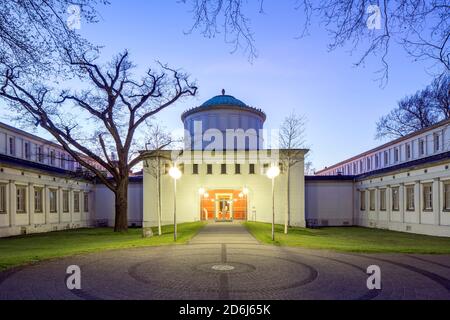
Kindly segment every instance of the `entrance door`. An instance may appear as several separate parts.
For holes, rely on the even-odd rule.
[[[216,197],[216,221],[231,221],[233,218],[233,207],[232,194],[217,194]]]

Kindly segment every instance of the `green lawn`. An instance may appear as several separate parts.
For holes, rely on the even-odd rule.
[[[138,247],[162,245],[174,244],[173,235],[173,226],[163,226],[161,236],[156,235],[150,238],[142,238],[142,229],[131,229],[126,233],[116,233],[109,228],[82,229],[36,234],[0,239],[0,270],[4,270],[11,267],[30,263],[52,258],[56,258],[78,254],[113,249]],[[185,243],[193,237],[205,224],[201,222],[196,222],[192,223],[178,224],[178,238],[176,244],[181,244]],[[156,227],[152,231],[157,232]]]
[[[313,229],[299,228],[290,228],[287,235],[283,234],[284,227],[281,225],[275,225],[275,242],[273,243],[271,239],[271,224],[254,222],[248,222],[244,225],[259,241],[263,243],[287,246],[295,246],[316,249],[325,249],[350,252],[364,252],[373,253],[377,252],[392,253],[411,253],[450,254],[450,238],[428,236],[415,234],[368,228],[358,227],[330,227]]]

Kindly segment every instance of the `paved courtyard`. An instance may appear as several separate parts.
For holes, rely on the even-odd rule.
[[[271,246],[259,244],[240,224],[208,224],[189,244],[109,251],[82,255],[45,262],[0,273],[0,299],[450,299],[450,255],[356,254]],[[368,290],[366,285],[367,275],[366,270],[369,265],[377,265],[381,268],[382,290]],[[78,265],[81,269],[81,290],[68,290],[66,286],[66,268],[70,265]]]

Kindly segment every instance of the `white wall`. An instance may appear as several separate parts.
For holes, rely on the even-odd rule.
[[[112,227],[114,226],[115,218],[115,202],[114,193],[102,184],[97,184],[95,187],[96,200],[95,205],[95,224],[100,225],[106,225]],[[143,212],[143,186],[142,182],[130,182],[128,192],[128,226],[142,226]]]
[[[371,177],[355,182],[356,189],[354,209],[356,213],[355,218],[358,225],[377,228],[439,236],[450,236],[450,212],[444,210],[444,195],[443,188],[445,183],[450,183],[450,160],[444,160],[439,163],[424,165],[413,168],[409,170],[405,169],[401,171]],[[433,209],[429,211],[424,210],[423,201],[423,184],[432,184],[433,196]],[[406,210],[406,186],[412,186],[414,189],[414,210],[410,211]],[[392,205],[392,189],[399,187],[399,210],[394,211]],[[380,203],[380,189],[386,189],[386,210],[381,210]],[[374,210],[370,210],[370,190],[374,190],[375,200],[375,206]],[[360,191],[365,191],[365,199],[366,205],[365,210],[361,210],[360,195]]]
[[[330,226],[353,225],[353,200],[354,188],[353,180],[307,180],[305,182],[305,213],[308,226]]]
[[[86,181],[78,180],[33,169],[26,170],[0,164],[0,183],[6,187],[6,212],[0,214],[0,237],[14,236],[14,235],[45,232],[85,227],[90,227],[92,219],[94,215],[94,206],[95,196],[93,192],[93,185]],[[17,187],[26,187],[26,199],[25,212],[21,213],[17,212],[16,207],[17,198],[16,193]],[[35,212],[34,207],[34,188],[43,188],[42,207],[44,212]],[[57,190],[57,212],[50,212],[49,197],[49,190]],[[69,190],[69,212],[65,213],[62,209],[62,190]],[[80,192],[80,212],[75,212],[73,202],[73,196],[74,192]],[[84,211],[84,193],[87,193],[89,198],[88,204],[89,208]]]
[[[204,162],[199,165],[199,175],[192,174],[192,164],[185,164],[183,177],[177,182],[177,221],[181,223],[200,220],[200,200],[198,192],[199,188],[212,189],[241,189],[245,187],[249,189],[247,219],[265,222],[272,222],[271,182],[262,171],[263,167],[262,163],[255,163],[255,174],[249,174],[248,162],[241,164],[241,174],[234,174],[234,164],[227,164],[227,174],[220,174],[220,163],[213,163],[213,174],[207,176],[206,171],[207,164]],[[305,226],[304,211],[304,186],[303,159],[291,168],[291,194],[290,198],[291,208],[291,225]],[[144,226],[157,226],[157,219],[156,179],[152,174],[150,169],[144,167]],[[174,188],[172,178],[167,174],[163,174],[161,182],[162,186],[162,224],[168,224],[173,223],[173,208]],[[287,211],[287,185],[286,174],[282,173],[276,180],[275,187],[275,207],[276,223],[284,223],[285,215]]]

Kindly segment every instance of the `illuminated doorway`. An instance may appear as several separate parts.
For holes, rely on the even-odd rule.
[[[215,205],[215,220],[218,221],[232,221],[233,219],[233,201],[232,194],[226,194],[216,193]]]
[[[200,219],[204,221],[208,220],[211,221],[222,221],[245,220],[247,219],[247,196],[239,196],[242,194],[242,190],[238,189],[203,189],[204,193],[200,194]]]

